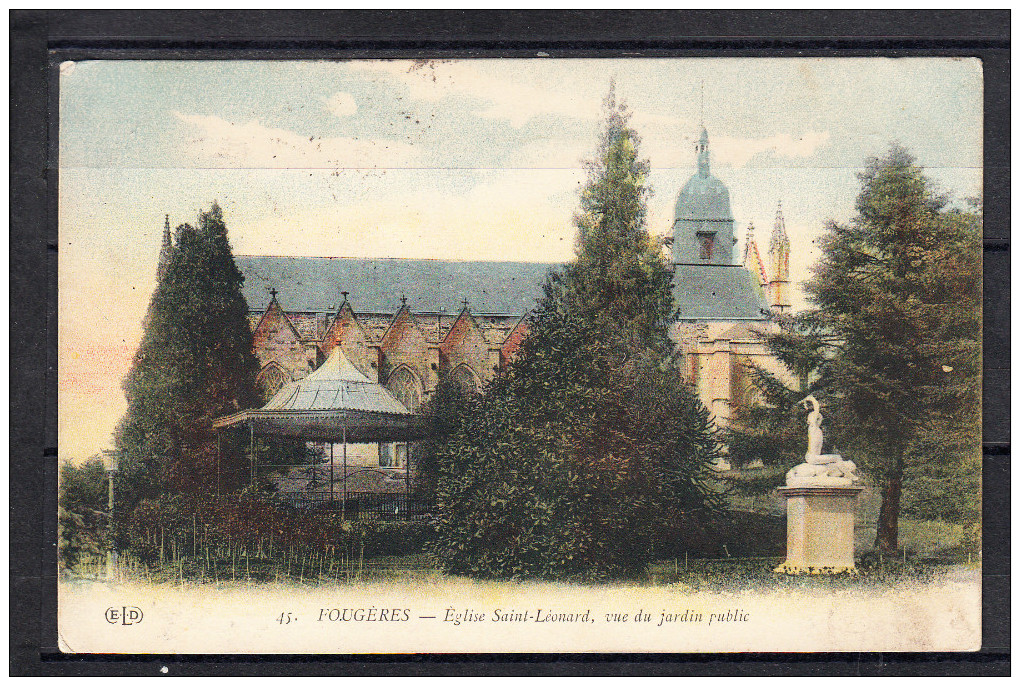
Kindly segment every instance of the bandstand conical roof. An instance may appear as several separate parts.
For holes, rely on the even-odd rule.
[[[383,385],[371,381],[353,365],[340,348],[336,347],[324,363],[316,370],[304,378],[284,385],[263,409],[280,411],[301,410],[316,411],[344,409],[354,411],[379,412],[398,414],[411,414]]]
[[[338,345],[321,366],[303,379],[286,384],[262,409],[249,410],[214,420],[214,428],[222,428],[247,423],[255,433],[321,441],[339,441],[343,439],[353,442],[392,441],[417,439],[421,436],[416,417],[381,384],[372,381],[356,368]]]

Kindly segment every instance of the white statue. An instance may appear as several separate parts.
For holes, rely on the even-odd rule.
[[[800,402],[808,411],[808,445],[804,463],[794,467],[786,475],[787,486],[851,486],[858,478],[856,474],[856,465],[851,461],[846,461],[838,454],[822,454],[823,436],[821,425],[823,419],[818,402],[815,397],[809,395]]]

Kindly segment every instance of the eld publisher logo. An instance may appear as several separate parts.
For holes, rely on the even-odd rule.
[[[139,623],[143,620],[143,614],[140,608],[123,606],[124,607],[111,607],[106,610],[105,614],[105,618],[108,623],[112,624],[131,625]]]

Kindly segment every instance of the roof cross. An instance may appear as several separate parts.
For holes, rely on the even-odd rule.
[[[468,306],[468,300],[466,296],[462,299],[461,303],[463,307],[463,310],[466,310]]]
[[[344,299],[344,303],[347,303],[348,301],[348,296],[349,292],[345,291],[341,291],[341,295],[342,295]]]
[[[402,294],[400,298],[401,298],[401,303],[402,307],[407,305],[407,301],[408,300],[406,296],[407,295]]]
[[[269,291],[270,294],[273,302],[274,301],[275,303],[278,292],[275,288],[276,287],[272,287]]]

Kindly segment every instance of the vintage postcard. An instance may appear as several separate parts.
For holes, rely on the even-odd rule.
[[[59,644],[64,653],[398,653],[972,651],[981,647],[981,393],[982,65],[971,58],[519,58],[407,60],[86,60],[59,65]]]

